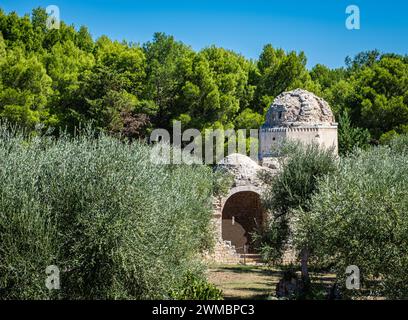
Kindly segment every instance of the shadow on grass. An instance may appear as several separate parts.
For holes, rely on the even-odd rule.
[[[253,295],[249,297],[244,297],[228,296],[226,294],[223,298],[225,299],[223,300],[240,300],[244,299],[255,300],[270,300],[273,295],[272,291],[271,294],[265,294]]]
[[[281,276],[282,272],[277,270],[273,270],[267,267],[251,266],[246,266],[242,265],[244,266],[225,266],[217,267],[213,268],[213,272],[231,272],[240,274],[251,273],[256,273],[267,276]]]
[[[219,277],[217,283],[224,293],[224,299],[229,300],[249,299],[252,300],[265,300],[276,299],[276,286],[283,275],[285,268],[279,265],[271,267],[267,265],[263,266],[245,265],[214,265],[210,267],[211,272],[215,277]],[[311,277],[315,291],[329,292],[330,286],[334,283],[336,278],[333,274],[312,272]]]

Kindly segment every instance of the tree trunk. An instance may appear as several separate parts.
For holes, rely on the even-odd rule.
[[[303,248],[301,251],[301,273],[304,284],[308,284],[310,281],[310,279],[308,269],[309,250],[307,248]]]

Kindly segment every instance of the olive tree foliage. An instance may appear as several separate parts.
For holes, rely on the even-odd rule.
[[[91,133],[71,138],[62,135],[56,140],[48,136],[27,136],[0,126],[0,299],[169,299],[169,293],[183,285],[186,275],[192,272],[198,274],[201,268],[197,258],[200,253],[211,246],[212,232],[210,228],[212,194],[219,182],[219,176],[215,179],[211,168],[199,165],[158,165],[151,161],[151,148],[139,143],[127,144],[103,135],[95,139]],[[61,272],[61,290],[49,291],[45,286],[45,268],[50,265],[57,265]]]
[[[408,292],[408,173],[408,136],[402,136],[387,146],[375,147],[368,151],[357,150],[347,158],[342,159],[338,169],[319,179],[318,191],[312,195],[307,215],[300,209],[296,227],[297,231],[295,239],[297,245],[310,247],[313,260],[331,264],[338,277],[340,286],[344,288],[344,274],[347,266],[356,265],[360,268],[361,282],[365,294],[386,296],[392,298],[408,298]]]
[[[256,240],[260,243],[261,251],[265,258],[271,262],[279,262],[287,245],[290,243],[294,235],[294,231],[291,225],[293,220],[297,218],[295,214],[298,209],[302,209],[306,215],[310,210],[310,200],[313,194],[316,192],[317,182],[319,178],[329,173],[336,171],[336,157],[332,149],[327,149],[321,148],[316,144],[303,145],[299,143],[290,142],[283,145],[280,159],[281,169],[278,174],[274,175],[270,173],[263,174],[262,178],[268,186],[267,190],[263,195],[263,205],[271,213],[270,218],[265,229],[262,233],[257,235]],[[297,247],[300,251],[304,247]]]

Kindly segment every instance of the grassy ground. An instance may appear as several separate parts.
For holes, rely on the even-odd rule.
[[[224,292],[224,299],[252,299],[257,300],[274,299],[276,295],[275,294],[276,286],[282,275],[282,271],[278,268],[272,268],[264,266],[227,265],[209,266],[208,277],[209,281],[214,284]],[[311,274],[312,278],[312,282],[322,288],[327,288],[334,282],[334,276],[329,274]]]
[[[209,281],[213,283],[224,292],[224,299],[266,299],[271,296],[275,296],[275,288],[281,276],[281,271],[261,266],[228,265],[222,266],[210,266],[208,275]]]

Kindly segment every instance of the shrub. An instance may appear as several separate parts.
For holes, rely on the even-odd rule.
[[[382,134],[379,140],[380,144],[386,145],[384,144],[390,144],[391,141],[397,137],[398,137],[398,133],[394,130],[392,130],[387,132],[383,134]]]
[[[103,135],[95,139],[88,134],[73,138],[61,137],[57,140],[44,136],[28,138],[17,132],[0,126],[0,288],[0,299],[145,299],[166,298],[171,290],[180,286],[187,271],[200,269],[196,256],[206,247],[210,238],[211,200],[213,185],[212,169],[204,166],[172,165],[155,165],[150,160],[150,147],[139,143],[127,144]],[[57,265],[61,272],[61,290],[48,291],[45,287],[45,270],[48,265]]]
[[[361,276],[361,283],[365,290],[364,294],[381,295],[393,298],[408,298],[408,292],[408,203],[408,147],[406,138],[401,137],[390,147],[377,147],[365,152],[360,150],[349,157],[342,160],[339,171],[329,174],[319,182],[318,192],[313,195],[309,215],[299,215],[297,241],[312,248],[313,257],[332,263],[339,279],[339,286],[344,289],[345,284],[344,276],[347,265],[355,265],[359,267]],[[353,292],[347,291],[348,296]]]
[[[351,120],[349,114],[346,109],[339,117],[338,141],[339,145],[339,154],[345,155],[350,153],[356,148],[368,149],[369,143],[371,136],[368,129],[358,128],[351,126]]]
[[[183,282],[179,290],[173,290],[170,295],[173,299],[180,300],[222,300],[222,291],[216,287],[212,284],[208,282],[202,277],[196,275],[192,273],[187,273]]]
[[[392,151],[395,153],[402,155],[408,156],[408,134],[403,134],[405,135],[400,135],[393,138],[389,143],[389,145]]]
[[[271,217],[268,222],[266,228],[259,234],[255,236],[255,240],[261,244],[261,251],[265,259],[274,262],[279,262],[285,249],[285,245],[291,240],[291,222],[294,217],[294,211],[301,208],[308,212],[310,199],[316,190],[318,179],[328,173],[335,171],[337,167],[336,156],[332,149],[325,149],[321,148],[316,144],[304,145],[297,143],[288,143],[282,146],[281,169],[277,175],[264,174],[262,178],[268,186],[267,190],[263,195],[263,203],[265,208],[271,212]]]

